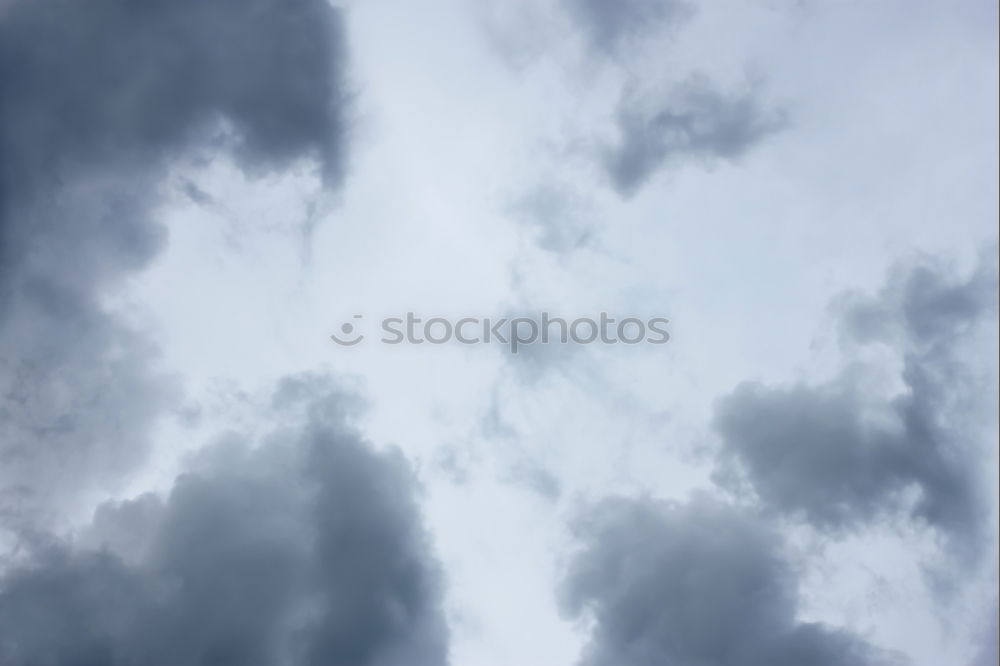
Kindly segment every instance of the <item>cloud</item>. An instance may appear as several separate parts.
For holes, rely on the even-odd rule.
[[[509,477],[512,482],[520,485],[549,501],[558,501],[562,493],[562,487],[558,478],[544,466],[526,461],[513,465],[509,473]]]
[[[827,383],[770,386],[746,382],[717,404],[716,427],[723,440],[723,479],[731,472],[733,463],[744,471],[752,488],[767,505],[780,511],[803,516],[821,528],[844,528],[867,522],[887,511],[903,508],[909,491],[919,491],[911,510],[914,517],[973,547],[984,513],[977,469],[978,460],[975,424],[983,420],[978,397],[982,385],[962,353],[962,343],[996,311],[997,276],[995,262],[985,261],[967,278],[958,277],[939,261],[928,259],[894,270],[886,286],[874,296],[851,293],[836,299],[844,344],[865,347],[881,342],[901,355],[902,394],[887,397],[867,387],[864,376],[849,368]]]
[[[591,49],[604,55],[618,55],[623,48],[631,45],[640,37],[657,29],[668,28],[687,22],[695,13],[695,6],[682,0],[563,0],[571,17],[585,34]]]
[[[682,666],[801,666],[890,664],[898,663],[852,634],[819,624],[797,622],[797,580],[781,552],[777,536],[752,516],[736,508],[705,498],[698,498],[687,504],[663,504],[648,500],[612,499],[599,504],[594,512],[576,526],[583,547],[573,560],[563,585],[566,608],[574,617],[592,613],[594,624],[589,643],[580,662],[586,666],[650,666],[667,663]]]
[[[615,190],[623,197],[631,197],[658,171],[686,161],[737,160],[767,137],[788,126],[787,113],[762,101],[758,84],[726,91],[701,74],[693,73],[672,82],[665,94],[649,95],[646,77],[637,75],[630,63],[641,50],[643,39],[659,31],[665,34],[686,24],[696,13],[696,6],[683,0],[562,0],[557,6],[564,10],[575,28],[583,35],[590,54],[617,61],[625,71],[626,86],[618,102],[615,123],[616,138],[598,143],[597,158]],[[593,229],[567,218],[572,201],[562,192],[545,185],[531,189],[519,204],[530,222],[539,229],[539,247],[561,253],[581,246],[588,241]],[[554,40],[529,37],[549,21],[543,15],[527,16],[523,10],[514,12],[516,28],[491,30],[495,42],[503,32],[511,35],[505,42]],[[508,56],[519,51],[530,61],[542,48],[519,48],[509,45],[501,50]],[[580,141],[584,145],[592,145],[589,137]],[[509,3],[503,3],[504,14],[510,10]],[[530,6],[537,12],[537,3]]]
[[[702,77],[693,76],[675,86],[663,100],[649,105],[637,99],[627,91],[620,102],[617,119],[618,142],[604,149],[604,167],[615,189],[623,196],[631,196],[658,171],[680,161],[693,159],[707,161],[717,159],[736,160],[762,140],[783,128],[787,123],[785,114],[762,103],[755,88],[723,93]]]
[[[417,485],[399,452],[375,453],[346,422],[344,395],[313,376],[287,379],[277,392],[274,406],[285,424],[257,438],[231,436],[200,451],[165,499],[150,495],[100,508],[87,539],[101,547],[88,548],[62,541],[35,542],[28,557],[7,572],[0,587],[0,661],[11,666],[83,664],[232,664],[236,665],[321,664],[332,666],[429,666],[447,663],[447,634],[441,607],[441,582],[416,505]]]
[[[344,172],[344,41],[340,15],[323,0],[196,0],[133,2],[126,0],[25,0],[6,4],[0,19],[0,391],[2,417],[0,508],[10,523],[72,494],[95,479],[107,480],[142,459],[153,419],[170,403],[171,384],[154,370],[156,347],[144,333],[132,329],[104,304],[105,296],[129,275],[145,267],[166,244],[166,232],[151,213],[165,169],[177,159],[229,149],[249,173],[260,173],[312,157],[329,185],[338,182]]]
[[[100,309],[92,295],[62,289],[40,277],[21,275],[14,284],[5,281],[0,314],[0,512],[0,523],[15,529],[40,518],[44,507],[60,505],[92,480],[114,478],[142,462],[152,423],[174,394],[172,382],[151,369],[156,350],[146,337]]]
[[[862,343],[883,342],[903,345],[947,361],[947,353],[957,338],[996,309],[997,282],[996,247],[984,251],[976,268],[967,278],[961,278],[939,259],[926,256],[909,265],[901,264],[893,268],[884,287],[874,296],[853,292],[842,295],[835,304],[842,314],[842,334],[847,340]]]
[[[998,633],[1000,629],[1000,612],[998,612],[998,599],[994,598],[988,619],[983,629],[978,651],[970,666],[993,666],[1000,662],[1000,637]]]
[[[133,3],[126,0],[102,0],[83,6],[70,0],[17,3],[2,19],[2,70],[5,180],[7,196],[48,194],[52,185],[76,169],[160,160],[210,136],[225,120],[247,166],[273,167],[313,152],[332,177],[342,170],[343,35],[338,12],[320,0],[227,0]]]
[[[589,246],[594,240],[596,224],[590,212],[592,204],[565,185],[550,183],[544,183],[532,187],[511,205],[511,212],[528,228],[534,233],[538,247],[556,254],[565,254]]]

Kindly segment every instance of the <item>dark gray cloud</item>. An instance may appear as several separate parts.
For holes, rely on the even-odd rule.
[[[33,542],[28,557],[6,573],[0,586],[0,662],[13,666],[126,665],[214,665],[429,666],[447,664],[447,634],[441,607],[441,580],[417,510],[415,478],[398,452],[374,453],[345,422],[343,395],[314,378],[293,378],[279,389],[274,406],[286,425],[255,439],[232,436],[200,451],[165,499],[150,495],[100,508],[87,541],[101,546],[89,549],[61,541]]]
[[[0,524],[16,530],[26,521],[46,519],[42,508],[60,505],[91,480],[114,478],[143,461],[152,422],[176,392],[169,380],[149,369],[156,350],[144,336],[99,309],[92,297],[63,291],[41,279],[28,279],[15,286],[8,283],[0,318]]]
[[[604,151],[604,165],[613,185],[622,196],[631,196],[659,170],[685,160],[737,159],[763,139],[783,128],[787,123],[785,113],[769,107],[759,99],[759,92],[754,87],[732,92],[722,92],[703,78],[695,76],[674,87],[663,100],[653,104],[642,103],[626,92],[619,105],[617,121],[618,142]]]
[[[904,346],[947,361],[956,340],[975,327],[987,316],[995,312],[997,304],[997,271],[996,246],[984,251],[977,266],[968,277],[958,276],[943,260],[932,257],[922,257],[908,264],[899,264],[890,271],[886,285],[875,295],[854,292],[846,293],[835,300],[834,307],[841,316],[842,334],[846,341],[864,344],[879,342]]]
[[[957,277],[942,263],[928,260],[894,270],[885,288],[873,296],[851,293],[836,300],[843,338],[849,350],[880,343],[901,356],[900,379],[905,390],[894,398],[875,393],[858,374],[849,369],[823,385],[766,386],[756,383],[743,384],[717,404],[716,425],[723,440],[723,480],[741,468],[754,491],[771,508],[802,516],[820,527],[841,528],[871,520],[887,511],[910,506],[914,517],[951,535],[966,546],[972,546],[984,519],[980,480],[976,471],[981,443],[975,437],[977,423],[983,423],[982,382],[963,352],[963,343],[996,312],[997,276],[995,260],[986,261],[968,278]]]
[[[656,30],[665,29],[684,23],[694,15],[695,9],[692,4],[683,0],[564,0],[570,15],[584,33],[591,48],[604,55],[618,55],[623,48],[630,46],[639,38]]]
[[[337,183],[343,171],[344,42],[339,14],[323,0],[93,0],[21,0],[5,4],[0,21],[0,415],[3,428],[0,443],[0,508],[10,521],[36,504],[57,501],[97,476],[109,478],[140,460],[153,418],[169,403],[170,383],[153,371],[156,347],[141,333],[130,329],[103,304],[105,294],[129,274],[144,267],[165,246],[166,232],[150,214],[165,169],[174,159],[229,149],[249,173],[261,173],[313,156],[329,184]]]
[[[343,34],[338,13],[322,0],[211,0],[207,2],[155,0],[139,4],[126,0],[99,0],[83,6],[72,0],[43,0],[16,3],[2,16],[0,58],[5,193],[9,196],[49,196],[52,187],[78,170],[113,164],[120,167],[160,160],[216,133],[222,120],[232,128],[231,137],[248,166],[272,167],[314,152],[332,178],[342,169]]]
[[[797,580],[781,552],[777,535],[752,516],[733,507],[701,497],[683,505],[621,499],[607,500],[576,527],[583,547],[572,562],[563,589],[566,607],[573,616],[593,615],[594,625],[589,643],[580,663],[587,666],[708,666],[857,666],[898,663],[856,636],[820,624],[797,622]]]

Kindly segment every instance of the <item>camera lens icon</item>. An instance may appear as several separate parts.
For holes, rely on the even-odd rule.
[[[341,337],[336,333],[331,334],[330,337],[333,341],[342,346],[353,346],[359,343],[364,339],[364,335],[357,331],[357,327],[352,322],[345,322],[340,327]],[[356,314],[352,319],[363,319],[362,315]]]

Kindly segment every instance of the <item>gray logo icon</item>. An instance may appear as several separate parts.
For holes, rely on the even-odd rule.
[[[356,330],[357,328],[352,322],[346,322],[340,326],[340,330],[344,337],[343,339],[335,333],[329,336],[338,344],[344,346],[353,346],[359,343],[364,339],[364,335]],[[364,317],[358,313],[352,316],[355,319],[361,319]]]

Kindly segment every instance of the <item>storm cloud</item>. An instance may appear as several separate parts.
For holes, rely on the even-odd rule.
[[[153,419],[169,405],[174,388],[155,369],[156,346],[142,333],[132,329],[105,304],[106,296],[131,274],[145,267],[165,246],[167,233],[151,213],[166,169],[177,160],[227,150],[251,175],[282,168],[297,160],[313,158],[328,185],[336,185],[344,171],[344,40],[340,14],[322,0],[196,0],[136,2],[132,0],[26,0],[6,3],[0,16],[0,410],[2,417],[0,507],[9,522],[68,496],[91,482],[109,480],[142,460]]]
[[[433,666],[447,663],[447,633],[441,608],[441,580],[416,505],[417,488],[414,476],[398,452],[375,453],[348,424],[349,398],[320,377],[290,377],[277,389],[273,406],[284,425],[255,436],[230,435],[198,452],[165,499],[149,494],[130,501],[102,505],[88,533],[74,542],[33,539],[0,585],[0,661],[11,666],[64,666],[70,664],[188,664],[368,666]]]
[[[686,504],[668,504],[645,499],[608,499],[576,526],[581,549],[572,561],[563,585],[566,608],[573,617],[592,615],[594,623],[589,643],[579,663],[584,666],[651,666],[668,663],[678,666],[802,666],[860,666],[899,663],[851,633],[797,620],[797,579],[781,550],[781,538],[749,513],[702,496]]]
[[[822,528],[845,528],[868,522],[890,510],[909,510],[913,517],[971,546],[985,516],[981,482],[976,470],[981,444],[975,426],[982,423],[987,406],[982,399],[983,379],[977,376],[975,361],[963,353],[965,343],[988,323],[996,310],[997,276],[995,259],[985,259],[969,277],[959,277],[939,260],[927,259],[894,269],[885,287],[874,295],[848,293],[835,300],[845,347],[852,353],[879,343],[899,355],[899,380],[904,390],[890,396],[870,388],[853,365],[827,383],[779,386],[745,383],[719,402],[715,422],[723,441],[723,478],[733,471],[732,462],[744,471],[752,489],[769,507],[805,518]]]
[[[725,93],[702,76],[693,76],[673,87],[663,99],[649,101],[636,99],[634,94],[627,91],[620,100],[617,118],[618,141],[604,149],[603,163],[612,184],[621,196],[632,196],[656,173],[664,168],[687,161],[737,160],[765,138],[785,127],[788,119],[783,111],[770,107],[759,98],[759,92],[755,87]]]

